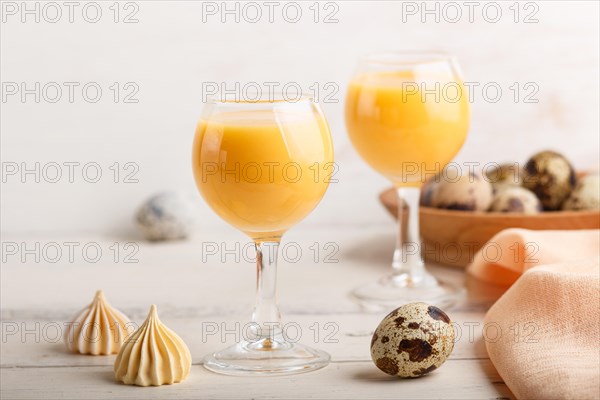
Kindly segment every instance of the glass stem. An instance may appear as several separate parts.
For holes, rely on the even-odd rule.
[[[392,266],[393,268],[393,279],[396,284],[400,286],[411,287],[422,286],[436,281],[425,269],[422,255],[422,250],[419,228],[419,211],[420,189],[415,187],[397,187],[398,203],[398,233]],[[403,222],[406,212],[407,216],[406,232],[404,232]]]
[[[256,303],[252,318],[258,329],[258,335],[263,347],[272,347],[275,336],[281,331],[281,317],[276,300],[276,273],[279,242],[255,242],[257,269],[257,292]]]

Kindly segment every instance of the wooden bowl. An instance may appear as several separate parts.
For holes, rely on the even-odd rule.
[[[478,250],[497,233],[506,228],[521,228],[535,230],[559,230],[600,229],[600,211],[567,211],[545,212],[534,215],[526,215],[518,213],[474,212],[439,209],[420,206],[420,231],[423,241],[423,253],[427,261],[463,268],[469,264],[474,254]],[[397,218],[397,197],[395,188],[391,188],[381,193],[380,200],[393,217]],[[403,224],[407,223],[404,217]]]

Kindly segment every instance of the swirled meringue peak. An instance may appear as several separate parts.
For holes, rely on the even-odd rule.
[[[127,327],[130,322],[126,316],[111,306],[107,301],[102,291],[98,289],[93,301],[89,305],[79,312],[75,318],[68,324],[64,336],[64,340],[69,351],[76,352],[83,354],[100,355],[108,355],[117,353],[128,334]]]
[[[189,349],[180,337],[161,322],[158,317],[156,305],[152,305],[146,321],[130,336],[125,341],[118,355],[114,365],[115,378],[126,384],[142,386],[156,386],[181,382],[188,377],[191,366],[191,355]]]

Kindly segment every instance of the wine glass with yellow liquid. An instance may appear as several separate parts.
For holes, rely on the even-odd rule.
[[[396,307],[406,302],[421,301],[440,306],[450,306],[463,294],[463,289],[438,280],[425,269],[419,230],[419,207],[420,189],[425,180],[435,175],[458,153],[466,138],[469,126],[469,103],[456,60],[446,54],[434,52],[397,52],[370,55],[360,60],[357,70],[348,87],[345,109],[347,130],[352,143],[360,155],[370,166],[390,180],[396,187],[399,200],[397,245],[393,255],[392,274],[372,283],[355,289],[351,295],[359,303],[374,309]],[[402,216],[406,211],[408,218],[406,233],[402,228]]]
[[[250,237],[255,242],[257,269],[257,298],[249,329],[243,329],[241,342],[205,357],[204,364],[206,368],[215,372],[234,375],[261,374],[265,375],[307,372],[324,367],[329,363],[330,357],[327,353],[287,340],[282,329],[280,313],[276,303],[276,269],[278,248],[283,234],[310,213],[320,201],[328,186],[333,168],[333,151],[331,135],[326,119],[318,106],[308,97],[290,100],[282,96],[275,97],[270,94],[257,94],[261,101],[207,101],[197,128],[193,145],[193,168],[196,184],[205,200],[220,217]]]

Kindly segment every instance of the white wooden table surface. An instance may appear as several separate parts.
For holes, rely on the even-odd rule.
[[[483,314],[500,293],[498,289],[467,280],[468,298],[448,313],[461,329],[460,337],[451,356],[443,367],[420,379],[400,380],[380,372],[370,360],[369,346],[371,335],[384,314],[363,312],[347,298],[348,291],[357,285],[376,279],[387,272],[393,246],[393,225],[309,229],[301,226],[286,235],[288,258],[280,261],[278,291],[284,322],[300,328],[303,342],[328,351],[332,357],[332,363],[324,369],[306,374],[276,377],[235,377],[218,375],[205,370],[200,363],[204,355],[234,341],[234,335],[208,335],[209,326],[235,330],[235,321],[244,323],[249,320],[254,294],[255,270],[251,262],[230,253],[222,263],[221,254],[202,257],[202,248],[212,247],[212,242],[233,249],[237,241],[242,247],[247,241],[242,235],[230,230],[197,234],[189,241],[159,244],[138,241],[137,263],[124,263],[126,238],[83,236],[4,236],[1,241],[32,249],[39,243],[41,255],[38,263],[30,253],[23,262],[20,254],[4,251],[1,272],[1,306],[2,328],[1,359],[1,399],[61,398],[65,399],[188,398],[269,398],[388,399],[408,398],[502,399],[513,397],[487,356],[482,331]],[[178,333],[190,348],[193,358],[191,374],[185,382],[169,386],[142,388],[123,385],[114,381],[112,367],[115,356],[81,356],[67,353],[58,332],[73,313],[91,301],[97,289],[103,289],[110,303],[123,311],[136,323],[142,323],[151,304],[157,304],[161,320]],[[87,243],[103,251],[100,261],[93,263],[84,260],[80,249]],[[434,266],[433,272],[450,280],[460,281],[465,278],[462,272]],[[55,257],[50,242],[57,243],[64,253],[57,263],[46,262]],[[71,263],[64,242],[77,242]],[[325,262],[326,255],[337,248],[337,253],[330,258],[339,262]],[[120,250],[119,255],[111,247],[116,241]],[[317,264],[314,260],[316,248],[320,249]],[[300,259],[294,254],[299,248],[302,252]]]

